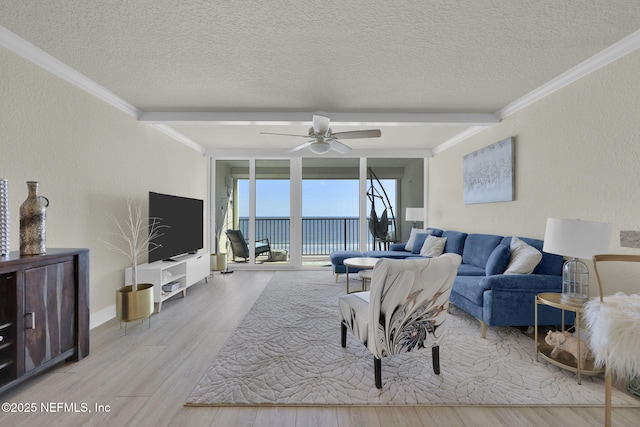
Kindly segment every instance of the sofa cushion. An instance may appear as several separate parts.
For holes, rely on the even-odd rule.
[[[456,253],[462,255],[463,253],[464,245],[467,235],[466,233],[450,230],[442,232],[442,237],[448,238],[445,246],[444,253]]]
[[[437,237],[429,235],[425,241],[419,253],[421,256],[434,257],[438,257],[443,253],[447,238],[441,237]]]
[[[485,269],[468,264],[461,264],[459,267],[458,272],[458,276],[485,276]]]
[[[389,246],[389,250],[394,251],[405,251],[405,247],[406,243],[404,242],[400,243],[391,243]]]
[[[484,286],[482,286],[482,278],[471,276],[456,276],[452,290],[452,294],[455,293],[463,296],[468,300],[480,307],[483,305],[483,295],[486,290]]]
[[[516,237],[512,237],[510,247],[511,255],[510,260],[506,270],[505,269],[504,274],[531,274],[542,258],[542,253],[522,240]]]
[[[368,251],[364,252],[362,256],[366,257],[379,258],[404,259],[415,257],[419,257],[419,255],[412,255],[411,252],[403,251],[393,251],[390,250],[386,251]]]
[[[442,237],[444,230],[436,228],[430,227],[425,230],[430,231],[430,234],[437,237]]]
[[[562,256],[545,252],[542,251],[544,240],[520,237],[521,240],[539,250],[543,255],[542,259],[533,272],[533,274],[561,275],[564,262]],[[502,244],[510,246],[511,238],[512,237],[508,236],[503,239]]]
[[[330,254],[330,260],[333,265],[343,265],[343,261],[348,258],[356,257],[360,257],[364,256],[363,252],[355,251],[350,251],[345,250],[341,251],[335,251]]]
[[[469,264],[481,268],[485,270],[488,259],[495,247],[499,245],[504,238],[501,236],[486,234],[469,234],[466,238],[462,255],[464,264]]]
[[[485,270],[487,276],[499,274],[503,274],[510,260],[511,252],[510,247],[502,244],[499,244],[492,252],[487,261]]]

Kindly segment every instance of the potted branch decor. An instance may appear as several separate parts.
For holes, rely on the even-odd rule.
[[[150,316],[154,312],[153,284],[139,284],[137,276],[138,256],[160,247],[152,241],[161,235],[160,229],[168,226],[160,224],[160,218],[143,218],[141,206],[129,199],[127,203],[128,214],[123,222],[111,214],[107,214],[117,227],[118,233],[109,233],[116,238],[116,243],[104,241],[108,249],[126,256],[132,264],[132,277],[131,284],[116,289],[116,312],[119,321],[127,322],[144,319]]]

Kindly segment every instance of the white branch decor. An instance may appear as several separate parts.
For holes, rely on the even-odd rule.
[[[162,246],[153,242],[154,239],[163,235],[159,230],[169,226],[160,224],[162,218],[144,218],[142,215],[142,208],[140,204],[136,203],[131,199],[127,199],[127,203],[128,215],[124,221],[120,221],[116,216],[111,213],[107,213],[108,218],[117,226],[118,233],[108,233],[116,238],[116,243],[102,240],[108,249],[126,256],[132,264],[132,291],[137,291],[137,265],[139,256],[146,252],[150,252]]]

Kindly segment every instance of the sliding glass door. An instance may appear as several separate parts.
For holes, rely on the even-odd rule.
[[[339,250],[384,250],[393,242],[407,240],[411,225],[405,219],[406,208],[423,208],[425,197],[425,164],[423,158],[339,158],[313,157],[311,158],[228,160],[219,159],[213,162],[213,185],[215,221],[212,247],[219,253],[226,253],[230,263],[239,268],[251,267],[270,268],[293,268],[306,267],[329,268],[329,253]],[[235,246],[227,234],[227,229],[241,235],[246,248]]]
[[[226,253],[229,264],[253,265],[258,264],[287,264],[290,260],[291,219],[290,200],[290,160],[216,160],[215,165],[215,192],[216,210],[215,227],[216,233],[213,238],[217,248],[217,253]]]
[[[359,246],[359,199],[359,159],[355,158],[342,159],[304,158],[302,164],[302,266],[326,266],[329,261],[329,253],[338,250],[357,250]]]
[[[257,243],[268,244],[270,248],[269,254],[265,257],[260,256],[256,258],[256,262],[261,263],[265,262],[283,264],[289,263],[291,234],[290,183],[290,160],[255,160],[255,234]]]

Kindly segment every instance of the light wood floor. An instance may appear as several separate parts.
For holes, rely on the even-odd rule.
[[[161,314],[152,316],[150,329],[148,323],[129,325],[126,337],[114,319],[91,332],[91,356],[77,363],[66,363],[24,384],[0,397],[0,402],[37,405],[36,413],[9,414],[0,412],[0,425],[5,426],[171,426],[417,426],[599,426],[604,424],[604,407],[575,408],[543,407],[506,408],[502,407],[335,407],[185,408],[183,403],[226,340],[275,273],[237,271],[228,275],[217,274],[208,282],[195,285],[188,290],[186,298],[175,298],[164,303]],[[613,409],[613,426],[640,426],[640,409]],[[56,410],[58,404],[76,405],[78,412],[65,412],[62,406],[58,412],[41,412],[41,402]],[[327,281],[334,282],[334,276],[327,270],[317,274],[327,274]],[[108,412],[96,412],[96,405],[108,406]],[[82,403],[92,412],[83,412]]]

